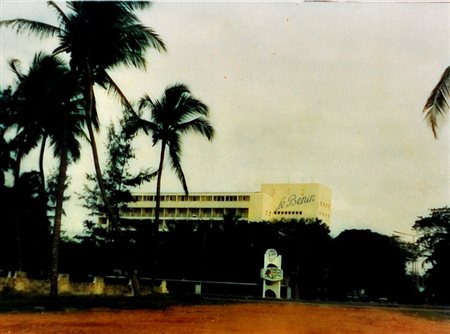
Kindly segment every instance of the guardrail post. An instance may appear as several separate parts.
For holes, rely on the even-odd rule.
[[[195,294],[197,295],[201,295],[202,283],[203,282],[197,282],[195,285]]]

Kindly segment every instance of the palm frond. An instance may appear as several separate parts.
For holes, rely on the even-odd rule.
[[[68,17],[57,4],[53,1],[47,1],[47,5],[55,10],[58,16],[58,19],[60,23],[65,25],[66,24],[69,22],[69,18]]]
[[[106,86],[108,94],[110,94],[115,97],[117,97],[127,112],[129,112],[135,115],[136,115],[132,105],[121,89],[106,71],[104,71],[104,82]]]
[[[208,140],[212,140],[215,132],[213,127],[210,123],[209,121],[202,117],[199,117],[178,125],[177,130],[184,133],[193,131],[202,135],[208,139]]]
[[[123,126],[124,132],[128,137],[132,137],[136,134],[141,130],[145,132],[146,136],[150,132],[154,133],[158,131],[159,130],[158,125],[150,121],[141,118],[136,114],[129,116]]]
[[[21,68],[21,61],[18,59],[10,59],[8,62],[9,67],[12,72],[16,75],[19,80],[19,81],[23,80],[25,76],[24,75]]]
[[[155,105],[154,103],[148,94],[145,94],[139,101],[138,105],[138,109],[140,110],[147,109],[145,108],[153,109]]]
[[[169,154],[171,162],[171,167],[174,172],[175,172],[182,185],[186,195],[188,195],[188,188],[185,176],[181,166],[181,158],[180,160],[181,153],[181,149],[179,136],[176,136],[172,137],[168,144],[169,150]]]
[[[438,136],[438,129],[442,122],[446,120],[446,116],[449,110],[450,86],[450,65],[444,72],[436,86],[434,88],[425,104],[423,111],[425,114],[425,119],[432,131],[435,138],[439,137]]]
[[[128,10],[143,10],[148,8],[153,4],[149,1],[121,1],[119,4],[119,5]]]
[[[157,50],[158,52],[167,51],[165,44],[159,35],[151,28],[143,25],[139,23],[140,24],[135,24],[129,27],[127,37],[129,37],[132,42],[141,44],[141,47],[151,47]]]
[[[52,53],[55,55],[59,55],[58,54],[66,52],[66,53],[70,52],[70,48],[66,45],[62,45],[58,46],[58,47],[54,49]]]
[[[144,182],[148,182],[157,177],[159,171],[141,170],[138,175],[129,178],[124,181],[124,184],[128,186],[134,187],[142,185]]]
[[[98,132],[100,131],[100,126],[98,113],[97,108],[96,97],[94,91],[92,94],[92,114],[90,115],[91,119],[90,120],[95,130]]]
[[[184,94],[180,99],[177,108],[177,113],[179,114],[180,122],[186,122],[194,116],[200,115],[204,117],[207,117],[209,113],[209,110],[207,106],[199,100],[195,98],[190,95]]]
[[[46,23],[26,19],[22,19],[18,18],[20,19],[4,20],[0,21],[0,27],[4,26],[5,27],[10,27],[16,31],[17,34],[27,32],[30,34],[34,34],[41,38],[45,38],[54,36],[60,33],[60,28]]]

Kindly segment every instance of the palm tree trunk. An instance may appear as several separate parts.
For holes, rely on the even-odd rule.
[[[23,257],[22,250],[21,225],[19,217],[18,212],[15,214],[16,240],[16,248],[17,266],[17,270],[19,271],[23,271]],[[16,211],[18,210],[18,206],[17,205]],[[18,194],[17,191],[16,194]]]
[[[111,206],[109,199],[107,195],[106,190],[103,179],[100,165],[98,156],[98,152],[96,144],[95,136],[91,121],[93,112],[94,95],[92,77],[88,60],[86,58],[86,65],[88,85],[88,92],[85,97],[86,99],[87,108],[85,109],[86,115],[86,124],[88,129],[89,139],[93,156],[94,164],[98,186],[99,186],[101,196],[104,204],[105,204],[107,217],[110,221],[113,229],[118,228],[119,224],[119,220]]]
[[[156,192],[156,196],[155,200],[156,200],[155,212],[154,227],[157,232],[159,228],[160,212],[160,206],[161,198],[160,194],[161,190],[161,181],[162,177],[163,165],[165,156],[165,152],[166,144],[164,141],[160,144],[162,145],[160,154],[160,158],[158,171],[157,180]]]
[[[56,200],[55,215],[53,229],[53,236],[51,253],[52,258],[51,265],[50,292],[51,296],[58,296],[58,275],[59,253],[59,248],[61,232],[61,224],[63,211],[63,207],[65,184],[68,163],[67,140],[67,125],[64,124],[65,129],[64,129],[62,145],[61,144],[60,160],[59,173],[56,194]]]
[[[96,176],[97,181],[100,191],[102,199],[106,209],[106,214],[112,225],[112,229],[116,229],[119,225],[117,217],[113,210],[108,197],[104,183],[101,169],[99,161],[98,152],[96,144],[95,135],[91,124],[87,121],[87,126],[93,158]]]
[[[155,199],[156,203],[155,208],[155,217],[151,231],[151,241],[153,264],[152,286],[155,287],[155,279],[157,275],[158,267],[158,238],[160,215],[161,191],[161,183],[165,154],[166,142],[162,140],[161,147],[160,158],[158,171],[157,178],[156,195]]]
[[[20,214],[19,210],[21,210],[19,204],[15,208],[14,221],[16,229],[16,247],[17,271],[23,271],[23,259],[22,248],[21,227]],[[20,196],[18,188],[19,184],[20,173],[22,154],[20,148],[17,151],[17,155],[13,172],[14,182],[14,187],[17,198]]]
[[[44,133],[43,136],[40,150],[39,161],[39,170],[41,182],[41,190],[43,196],[45,193],[46,186],[45,181],[44,164],[44,160],[45,148],[47,137],[47,133]]]

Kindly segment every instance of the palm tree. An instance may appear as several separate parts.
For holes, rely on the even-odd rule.
[[[435,138],[439,137],[437,131],[440,125],[445,119],[447,115],[450,108],[449,104],[450,94],[450,65],[444,72],[436,86],[434,88],[425,104],[423,111],[425,114],[425,118],[432,131]]]
[[[83,125],[87,123],[85,119],[84,107],[82,101],[80,89],[77,77],[70,72],[68,68],[65,68],[66,73],[54,83],[53,90],[57,108],[52,118],[52,123],[48,124],[48,134],[55,156],[59,158],[59,170],[56,191],[55,216],[53,228],[51,274],[51,289],[50,293],[54,296],[58,295],[58,279],[59,247],[61,232],[61,223],[63,211],[64,193],[66,187],[67,169],[70,162],[74,162],[80,158],[80,145],[78,138],[85,136],[83,129]]]
[[[59,26],[23,19],[17,19],[0,21],[0,26],[12,27],[17,33],[28,32],[34,33],[41,37],[57,36],[59,40],[59,46],[54,50],[54,54],[65,53],[70,54],[70,68],[80,79],[84,88],[83,92],[85,105],[86,121],[99,188],[108,213],[108,217],[116,226],[118,220],[109,202],[102,176],[95,139],[94,129],[98,131],[99,126],[94,91],[94,83],[117,95],[130,112],[133,112],[130,103],[110,76],[107,71],[121,65],[145,69],[146,63],[144,55],[145,50],[151,47],[161,51],[165,50],[164,44],[157,34],[151,29],[143,26],[134,11],[150,7],[150,1],[103,1],[80,1],[66,2],[71,13],[67,14],[54,2],[48,0],[48,4],[55,11],[59,22]]]
[[[51,281],[51,295],[57,295],[58,288],[57,284],[59,249],[65,185],[68,163],[77,160],[80,155],[80,145],[77,139],[84,134],[82,129],[85,119],[81,96],[81,91],[78,78],[69,69],[62,60],[55,56],[37,53],[27,74],[20,73],[15,96],[17,103],[17,108],[15,112],[15,119],[18,136],[14,138],[17,148],[16,160],[20,161],[23,155],[27,153],[36,146],[38,141],[42,139],[42,147],[45,147],[46,138],[49,138],[54,154],[59,160],[59,172],[55,197],[56,201],[53,229]],[[44,182],[41,171],[41,184]],[[16,170],[18,176],[20,171]]]
[[[181,165],[181,135],[192,132],[205,136],[210,141],[213,137],[215,131],[207,119],[209,112],[207,106],[197,99],[192,96],[188,88],[182,84],[176,84],[165,89],[162,99],[154,101],[147,95],[142,97],[139,104],[139,113],[142,114],[144,110],[150,110],[150,120],[146,120],[136,116],[129,119],[127,130],[132,134],[142,129],[146,134],[151,131],[153,147],[160,142],[160,152],[159,165],[157,173],[155,216],[153,225],[151,229],[153,277],[152,284],[153,286],[157,271],[157,236],[159,229],[161,193],[161,182],[165,158],[166,158],[166,149],[168,149],[171,166],[181,182],[186,195],[188,194],[188,189],[186,180]]]
[[[14,180],[14,188],[18,187],[19,179],[21,175],[21,163],[23,158],[27,155],[37,146],[39,141],[41,141],[40,163],[40,196],[46,197],[44,172],[42,163],[47,136],[49,128],[48,124],[58,110],[53,110],[56,96],[51,96],[52,85],[61,77],[62,62],[58,59],[43,53],[37,53],[34,58],[30,67],[27,73],[23,73],[20,68],[20,60],[14,59],[9,62],[11,68],[17,77],[15,90],[12,95],[13,106],[10,109],[10,121],[8,127],[15,129],[15,134],[8,144],[14,152],[13,172]],[[15,216],[16,234],[16,240],[18,257],[18,262],[17,267],[20,272],[22,269],[22,258],[21,254],[22,244],[20,236],[21,235],[22,223],[19,218],[21,212],[16,212]],[[20,211],[20,206],[15,209]]]
[[[139,111],[150,110],[150,120],[145,120],[141,118],[132,118],[132,122],[129,126],[130,131],[136,131],[140,129],[146,132],[149,131],[152,133],[152,140],[153,146],[160,142],[160,154],[156,190],[156,202],[154,228],[157,230],[159,226],[161,192],[161,181],[166,153],[166,149],[168,149],[171,166],[181,182],[186,195],[188,194],[188,189],[186,181],[181,165],[181,135],[192,132],[205,136],[209,140],[213,139],[214,129],[207,119],[209,112],[207,106],[197,99],[192,96],[188,88],[182,84],[176,84],[165,89],[162,99],[154,101],[147,95],[141,98],[139,105]]]

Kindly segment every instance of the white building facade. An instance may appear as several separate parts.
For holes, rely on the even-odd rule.
[[[307,183],[303,184],[262,184],[260,192],[204,192],[190,193],[187,197],[182,193],[161,193],[161,199],[160,220],[163,227],[167,223],[194,220],[222,221],[225,214],[233,214],[246,221],[270,221],[286,219],[320,219],[329,226],[331,222],[331,190],[327,187],[318,183]],[[154,218],[155,208],[155,193],[135,193],[133,196],[134,202],[128,204],[128,207],[120,212],[121,217],[129,219],[150,220]]]

